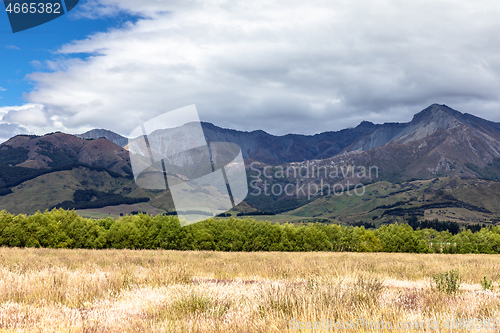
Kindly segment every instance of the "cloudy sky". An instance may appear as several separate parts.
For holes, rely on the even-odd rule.
[[[357,126],[363,119],[377,123],[411,120],[413,114],[433,103],[445,104],[457,110],[500,122],[500,3],[495,0],[464,1],[460,0],[382,0],[378,1],[318,0],[251,0],[81,0],[79,5],[66,16],[29,31],[11,34],[5,14],[0,30],[3,48],[0,52],[2,67],[0,82],[0,137],[24,131],[40,134],[57,130],[76,133],[93,128],[107,128],[126,135],[142,122],[162,113],[196,103],[201,119],[220,126],[244,130],[262,129],[273,134],[299,133],[308,134]]]

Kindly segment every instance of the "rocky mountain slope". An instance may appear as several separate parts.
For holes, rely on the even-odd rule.
[[[81,134],[74,135],[76,136],[83,139],[94,139],[105,138],[114,143],[122,147],[125,147],[128,143],[128,138],[127,138],[116,133],[112,131],[104,129],[94,129]]]
[[[333,157],[332,161],[342,161],[358,165],[376,165],[381,171],[382,176],[386,178],[390,175],[396,175],[402,180],[414,178],[419,179],[427,179],[439,176],[451,176],[474,177],[482,176],[480,171],[492,164],[500,157],[500,124],[492,122],[467,114],[463,114],[444,105],[435,104],[415,115],[412,121],[403,125],[399,123],[398,130],[393,132],[391,138],[387,134],[389,126],[383,125],[356,143],[345,149],[341,156]]]
[[[270,165],[275,165],[333,158],[333,161],[341,160],[359,164],[377,164],[388,173],[400,173],[406,177],[431,177],[437,174],[448,175],[464,174],[478,175],[464,164],[470,164],[483,168],[500,156],[500,124],[492,122],[454,110],[444,105],[433,104],[419,113],[409,123],[395,123],[375,124],[364,121],[356,127],[334,132],[326,132],[311,136],[290,134],[283,136],[275,136],[262,131],[245,132],[221,128],[209,123],[202,124],[206,139],[213,142],[231,142],[240,146],[245,160],[257,161]],[[192,124],[188,124],[181,128],[156,131],[150,135],[150,142],[163,141],[165,137],[176,138],[175,131],[189,131]],[[87,137],[94,138],[106,134],[97,130]],[[182,150],[182,142],[169,142],[170,145]]]
[[[106,139],[102,138],[94,140],[84,140],[72,135],[58,132],[42,136],[35,136],[21,135],[14,137],[0,145],[0,166],[17,167],[35,169],[52,169],[64,167],[76,164],[84,164],[98,168],[106,169],[124,176],[131,174],[128,152],[121,147]]]
[[[386,181],[390,184],[400,184],[413,180],[454,179],[459,185],[472,179],[482,179],[493,184],[500,180],[500,124],[456,111],[444,105],[435,104],[416,114],[410,122],[378,124],[363,122],[354,128],[308,136],[291,134],[283,136],[274,136],[262,131],[245,132],[221,128],[208,123],[201,124],[208,142],[232,142],[240,146],[246,161],[249,180],[252,185],[251,191],[273,185],[286,186],[293,195],[277,194],[249,196],[245,202],[262,211],[285,212],[312,203],[318,196],[310,197],[296,190],[307,184],[320,185],[320,178],[306,179],[299,175],[290,175],[266,177],[262,175],[263,168],[272,167],[275,173],[278,169],[322,168],[330,170],[354,166],[367,169],[375,167],[379,172],[361,176],[348,173],[325,179],[329,184],[375,184]],[[150,204],[165,211],[172,208],[167,195],[140,190],[133,181],[128,152],[121,147],[128,144],[127,138],[107,130],[92,130],[78,137],[62,133],[54,133],[43,136],[17,136],[0,145],[0,208],[14,209],[26,206],[28,210],[49,208],[66,201],[65,207],[97,206],[90,202],[103,199],[113,203],[134,202],[130,198],[151,198]],[[482,214],[482,221],[497,213],[497,209],[487,208],[490,213],[481,210],[481,203],[461,198],[451,202],[461,210],[473,207],[472,215]],[[182,151],[182,141],[176,141],[172,131],[189,130],[188,123],[185,128],[156,131],[150,135],[150,142],[163,142],[165,137],[174,138],[168,143],[178,151]],[[440,205],[446,196],[431,197],[431,202],[414,200],[402,207],[417,210],[418,205]],[[319,212],[317,208],[306,208],[296,212],[301,216],[309,211],[318,216],[336,217],[341,216],[332,211],[327,214]],[[322,199],[328,205],[335,207],[338,197],[330,195]],[[89,203],[72,201],[72,192],[89,199]],[[394,205],[396,203],[378,199],[378,206]],[[370,196],[364,196],[362,203],[371,208]],[[496,188],[489,183],[481,183],[481,188]],[[447,183],[443,180],[429,185],[436,186]],[[417,199],[424,192],[414,192]],[[373,216],[359,212],[358,216]],[[343,212],[344,219],[349,212]],[[246,205],[245,210],[252,209]]]

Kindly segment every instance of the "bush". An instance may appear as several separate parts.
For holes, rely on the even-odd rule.
[[[458,270],[451,270],[444,273],[440,273],[433,275],[433,277],[435,284],[435,289],[441,292],[444,292],[448,294],[453,294],[457,293],[460,288],[461,281],[461,277]]]
[[[482,287],[483,290],[493,290],[493,281],[488,281],[487,277],[485,275],[480,283]]]

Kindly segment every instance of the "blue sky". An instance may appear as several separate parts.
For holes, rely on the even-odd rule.
[[[410,121],[414,114],[434,103],[445,104],[455,109],[500,122],[500,3],[496,0],[417,0],[413,1],[275,0],[82,0],[78,6],[66,15],[48,23],[20,33],[12,34],[5,14],[0,16],[0,98],[0,139],[21,132],[41,134],[58,130],[77,134],[93,128],[105,128],[126,135],[139,124],[165,112],[195,104],[202,120],[224,127],[245,130],[261,129],[279,135],[290,133],[312,134],[355,126],[365,120],[377,123]]]
[[[60,47],[74,40],[82,39],[98,32],[121,26],[128,21],[133,21],[138,18],[124,12],[117,15],[97,18],[93,19],[82,17],[78,6],[67,14],[40,26],[14,34],[11,30],[7,15],[3,10],[4,6],[3,1],[0,8],[4,12],[0,14],[0,59],[2,66],[0,81],[0,87],[4,89],[0,94],[0,105],[21,105],[28,102],[24,95],[35,87],[26,76],[34,71],[51,71],[44,63],[48,61],[56,61],[64,56],[53,53]],[[88,55],[82,54],[72,56],[83,58]],[[81,0],[80,5],[85,4],[87,0]]]

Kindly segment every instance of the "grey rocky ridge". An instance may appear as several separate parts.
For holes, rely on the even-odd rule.
[[[261,130],[247,132],[222,128],[209,123],[201,124],[208,142],[232,142],[241,147],[250,181],[255,180],[255,170],[273,170],[307,166],[317,167],[353,165],[366,168],[376,166],[379,171],[375,177],[368,175],[359,180],[372,195],[365,195],[362,202],[366,207],[352,200],[342,203],[344,213],[338,213],[341,198],[305,198],[299,195],[248,196],[245,203],[237,207],[242,211],[271,211],[275,213],[296,214],[309,218],[322,216],[327,219],[352,219],[364,216],[380,218],[383,212],[376,210],[418,207],[429,204],[449,205],[462,210],[461,217],[484,220],[500,218],[500,191],[496,191],[500,177],[500,124],[457,111],[445,105],[433,104],[415,115],[410,122],[377,124],[365,121],[353,128],[310,135],[290,134],[276,137]],[[102,129],[75,136],[62,133],[54,133],[43,136],[16,136],[0,145],[0,183],[1,189],[0,208],[15,212],[29,213],[53,207],[65,201],[73,201],[75,193],[90,199],[90,203],[65,203],[69,207],[84,207],[97,206],[94,202],[98,197],[115,206],[133,200],[125,198],[150,199],[139,208],[156,213],[169,210],[168,192],[158,193],[138,188],[133,181],[127,149],[127,138],[108,130]],[[288,185],[296,182],[296,177],[285,179],[260,177],[261,183]],[[157,130],[148,137],[152,141],[161,141],[169,132],[177,129]],[[124,212],[138,210],[136,203],[131,205]],[[475,197],[466,197],[465,192],[475,192]],[[182,148],[182,142],[169,142],[173,145]],[[339,181],[349,180],[347,176]]]

